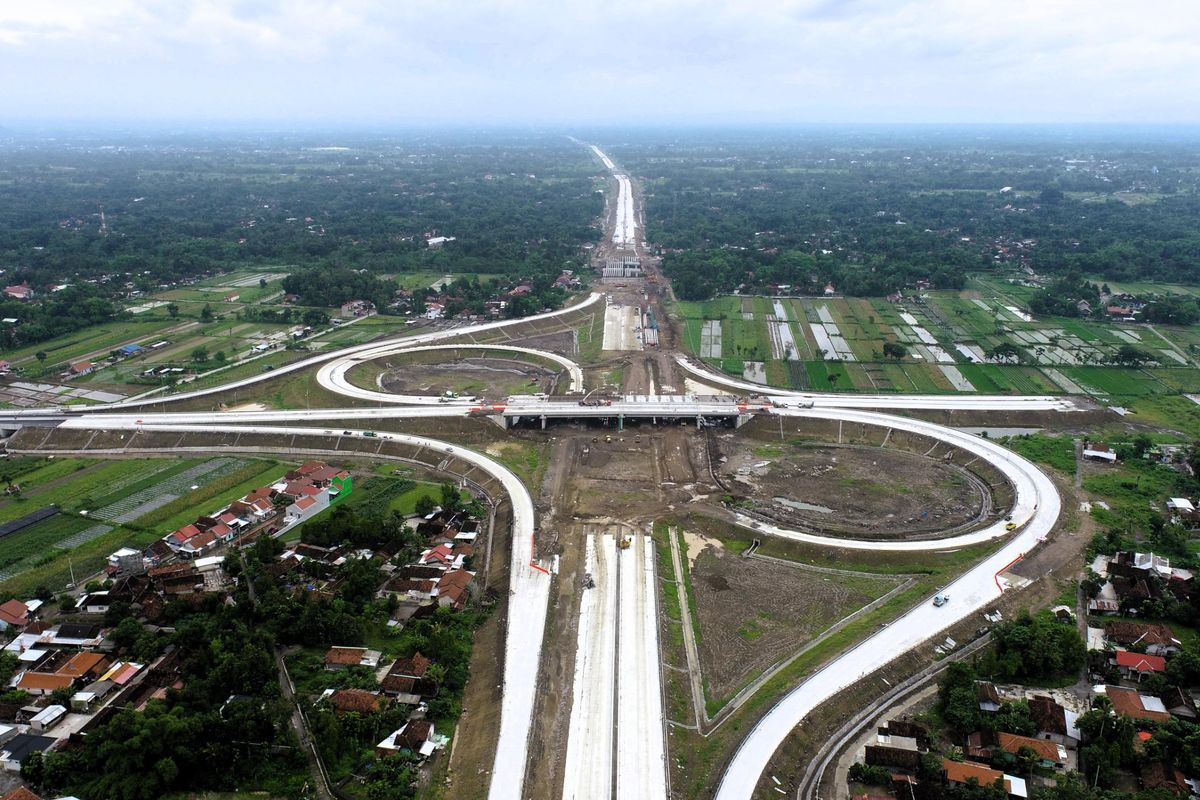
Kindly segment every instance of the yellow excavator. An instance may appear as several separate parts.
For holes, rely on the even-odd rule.
[[[623,536],[618,539],[617,544],[618,548],[621,550],[629,549],[632,543],[632,539],[627,536]]]

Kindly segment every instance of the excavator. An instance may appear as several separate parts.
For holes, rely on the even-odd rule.
[[[632,539],[627,536],[622,536],[617,540],[617,545],[620,550],[624,550],[629,549],[632,543]]]

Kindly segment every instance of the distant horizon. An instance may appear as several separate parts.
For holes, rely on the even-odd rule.
[[[1200,125],[1200,7],[1192,0],[1145,0],[1137,5],[1068,0],[1043,3],[943,0],[614,0],[405,0],[311,0],[301,3],[278,0],[54,0],[10,0],[0,6],[0,108],[14,120],[74,120],[134,126],[142,119],[174,124],[296,128],[338,120],[340,127],[479,125],[521,126],[728,125],[912,124]]]
[[[523,121],[417,120],[377,121],[285,120],[241,118],[203,121],[182,119],[132,118],[91,119],[51,118],[0,118],[0,136],[82,135],[191,136],[252,135],[382,135],[412,133],[514,133],[560,135],[666,133],[832,133],[941,132],[1052,133],[1058,136],[1113,133],[1128,136],[1143,133],[1182,139],[1200,135],[1200,122],[1029,121],[1021,122],[991,121],[877,121],[693,120],[646,122],[640,124],[555,121]]]

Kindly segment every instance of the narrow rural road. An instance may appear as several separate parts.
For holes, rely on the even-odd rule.
[[[295,695],[294,688],[284,661],[284,651],[276,647],[275,656],[281,691],[283,695],[293,706],[291,722],[300,746],[309,764],[315,796],[320,800],[334,800],[334,795],[329,783],[327,774],[308,729],[307,722]]]

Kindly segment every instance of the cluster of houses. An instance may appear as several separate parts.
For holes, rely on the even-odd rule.
[[[12,599],[0,606],[0,626],[8,639],[3,649],[17,660],[17,666],[5,691],[22,693],[19,700],[0,702],[0,769],[16,774],[30,754],[62,748],[74,735],[85,734],[91,726],[103,723],[121,708],[143,708],[152,696],[161,696],[166,687],[176,684],[179,672],[176,654],[168,653],[148,665],[112,657],[115,648],[101,624],[96,607],[82,602],[76,613],[53,624],[41,618],[41,602]]]
[[[332,647],[325,656],[325,669],[335,671],[358,667],[369,669],[381,676],[378,690],[372,691],[358,688],[326,689],[317,702],[326,704],[338,716],[350,713],[362,715],[384,712],[396,704],[414,707],[404,723],[375,746],[376,755],[382,757],[408,751],[421,759],[427,758],[448,742],[448,737],[438,735],[432,722],[426,719],[426,707],[423,699],[435,696],[440,688],[429,669],[434,663],[419,652],[410,657],[396,659],[391,665],[380,668],[381,652],[360,647]]]
[[[424,537],[428,546],[414,563],[404,565],[396,569],[381,589],[382,594],[395,596],[406,606],[435,605],[460,610],[465,606],[474,573],[467,568],[474,555],[474,544],[479,532],[478,521],[471,519],[465,512],[446,509],[435,511],[426,516],[413,519],[416,533]]]
[[[1099,554],[1090,566],[1090,570],[1100,581],[1100,589],[1088,602],[1089,614],[1101,615],[1112,614],[1135,615],[1142,604],[1148,601],[1178,600],[1189,603],[1198,589],[1191,570],[1171,567],[1170,559],[1151,553],[1119,552],[1112,556]]]
[[[1027,800],[1039,785],[1053,785],[1054,778],[1045,775],[1078,770],[1081,735],[1077,723],[1084,701],[1068,692],[1046,693],[1014,687],[1001,688],[989,681],[976,681],[976,701],[982,715],[998,715],[1008,702],[1025,701],[1036,730],[1032,736],[1010,732],[992,726],[970,733],[961,746],[961,758],[941,758],[941,783],[950,787],[976,783],[981,786],[1001,785],[1009,799]],[[864,749],[863,760],[867,765],[887,769],[896,797],[911,797],[924,756],[930,751],[931,739],[925,726],[909,720],[890,720]],[[1093,688],[1094,696],[1106,696],[1115,714],[1126,716],[1138,723],[1160,723],[1174,717],[1195,719],[1195,704],[1186,693],[1176,689],[1160,697],[1141,693],[1135,688],[1116,685],[1100,685]],[[1138,779],[1143,789],[1164,789],[1181,794],[1195,794],[1200,785],[1169,764],[1158,760],[1140,765]],[[1140,732],[1134,746],[1140,748],[1152,737],[1149,732]],[[1041,775],[1030,771],[1030,765],[1040,768]]]
[[[144,553],[146,566],[154,567],[172,560],[197,560],[223,546],[250,541],[265,531],[272,535],[279,535],[329,506],[345,489],[350,473],[318,461],[310,461],[284,474],[275,483],[257,488],[218,511],[197,517],[195,521],[168,534],[150,546]],[[120,563],[114,553],[110,560],[110,568],[118,568]]]
[[[382,652],[363,647],[335,646],[328,650],[324,659],[325,670],[337,671],[360,667],[374,672],[378,681],[378,690],[352,689],[327,690],[317,702],[326,702],[335,713],[375,713],[399,704],[413,708],[404,724],[377,744],[374,752],[380,757],[405,752],[423,760],[448,743],[448,737],[437,735],[433,723],[426,718],[426,702],[439,692],[436,664],[418,651],[409,657],[397,658],[390,665],[382,664]],[[437,509],[429,514],[409,519],[418,534],[424,536],[428,545],[414,562],[402,566],[386,565],[389,576],[379,595],[396,597],[400,604],[389,625],[397,625],[440,608],[463,609],[468,601],[475,573],[469,569],[479,524],[463,511]],[[334,563],[333,559],[353,558],[359,554],[344,548],[324,548],[301,544],[281,556],[283,562],[316,558],[323,563]]]

